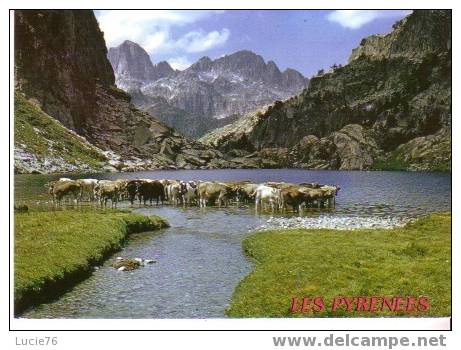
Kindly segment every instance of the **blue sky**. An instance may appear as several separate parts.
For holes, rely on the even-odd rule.
[[[111,10],[109,11],[95,11],[108,47],[115,46],[128,39],[136,42],[146,49],[154,63],[165,60],[177,69],[184,69],[205,55],[213,59],[223,55],[246,49],[261,55],[266,61],[273,60],[283,70],[289,67],[296,69],[308,77],[313,76],[320,68],[327,68],[336,63],[346,63],[352,49],[360,43],[361,39],[371,34],[386,33],[392,30],[392,24],[411,12],[403,10],[279,10],[251,10],[227,11],[195,10],[135,10]]]

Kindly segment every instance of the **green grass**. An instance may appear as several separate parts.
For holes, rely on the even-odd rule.
[[[83,209],[79,210],[47,211],[43,212],[15,213],[14,232],[15,237],[14,252],[14,298],[17,305],[30,303],[31,295],[39,295],[46,286],[57,282],[61,282],[72,275],[87,271],[96,263],[100,262],[110,253],[119,249],[128,234],[157,229],[168,226],[165,220],[156,216],[150,217],[120,210],[99,210]]]
[[[422,218],[404,227],[390,230],[376,229],[350,231],[330,230],[278,230],[256,233],[243,241],[244,252],[256,262],[255,269],[240,282],[234,292],[231,304],[227,311],[230,317],[337,317],[404,316],[403,313],[331,312],[331,300],[336,296],[428,296],[430,304],[429,312],[412,313],[405,316],[451,316],[451,214],[441,213]],[[325,311],[317,313],[290,313],[291,297],[301,298],[305,296],[323,297],[326,305]]]
[[[398,153],[394,151],[388,159],[376,159],[371,168],[372,170],[385,171],[407,171],[411,168],[411,164],[403,160],[403,155]],[[434,160],[432,155],[429,155],[426,160],[430,165],[430,171],[441,172],[451,172],[451,161],[446,159]],[[444,153],[451,152],[451,148],[448,148]],[[443,154],[442,150],[438,153]],[[440,145],[439,143],[438,147],[441,148]],[[437,151],[436,152],[433,153],[437,154]],[[418,163],[414,162],[416,164]]]
[[[385,171],[407,171],[411,168],[411,164],[401,159],[401,157],[392,157],[387,160],[376,160],[372,166],[372,170]],[[430,171],[437,172],[451,172],[451,162],[447,160],[443,160],[438,162],[432,162],[430,166]]]
[[[383,171],[406,171],[409,169],[410,165],[402,160],[398,158],[394,157],[389,158],[391,159],[385,160],[381,159],[375,160],[375,161],[372,166],[373,171],[374,170]]]
[[[445,162],[441,163],[431,169],[432,171],[445,172],[451,172],[452,169],[451,162]]]
[[[20,93],[15,93],[14,136],[15,145],[31,153],[35,154],[38,158],[49,157],[60,157],[68,163],[76,165],[83,164],[87,164],[93,168],[98,169],[102,167],[106,158],[96,147],[86,143],[80,138],[68,130],[63,125],[30,102]]]

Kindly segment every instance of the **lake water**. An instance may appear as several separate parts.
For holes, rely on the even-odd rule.
[[[451,175],[442,173],[397,172],[313,171],[292,169],[224,170],[155,171],[151,172],[82,175],[78,176],[102,179],[131,178],[170,178],[186,180],[249,180],[255,182],[274,181],[299,182],[315,182],[340,185],[341,189],[337,197],[336,208],[329,210],[312,210],[304,213],[302,217],[272,218],[270,214],[255,215],[253,207],[208,208],[160,206],[134,207],[134,211],[147,214],[157,214],[167,219],[172,227],[158,231],[132,235],[124,249],[113,256],[89,278],[55,301],[28,310],[21,316],[32,318],[202,318],[225,317],[225,309],[237,284],[252,268],[252,263],[243,255],[241,243],[256,228],[271,227],[287,220],[310,220],[315,223],[329,223],[337,220],[339,226],[346,220],[357,222],[383,221],[390,222],[417,217],[426,213],[451,210]],[[31,206],[47,206],[50,199],[45,191],[44,183],[61,176],[39,175],[17,175],[15,179],[15,203],[25,203]],[[129,272],[118,272],[110,266],[117,256],[155,259],[157,263]]]

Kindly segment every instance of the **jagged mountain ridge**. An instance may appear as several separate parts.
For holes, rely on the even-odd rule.
[[[212,159],[214,167],[222,166],[220,152],[202,144],[184,137],[158,120],[137,108],[130,102],[131,98],[128,94],[115,86],[115,77],[107,56],[107,51],[103,36],[93,12],[88,10],[17,10],[15,14],[15,89],[23,94],[25,99],[31,102],[45,113],[58,120],[66,127],[76,132],[97,147],[112,154],[112,158],[118,161],[117,168],[127,170],[135,170],[165,168],[189,168],[206,167]]]
[[[272,149],[291,159],[290,163],[301,167],[335,169],[371,169],[379,164],[385,168],[398,164],[397,168],[412,169],[438,169],[445,170],[451,167],[451,42],[451,11],[438,11],[418,10],[395,24],[392,32],[386,35],[372,36],[363,40],[358,48],[354,49],[347,65],[338,67],[327,73],[322,72],[310,80],[309,87],[299,95],[284,102],[278,102],[256,116],[246,116],[239,122],[240,128],[226,127],[204,136],[203,141],[227,152],[232,149],[249,149],[261,152]],[[435,141],[445,140],[443,147],[426,162],[418,149],[428,149]],[[401,150],[409,152],[411,147],[412,156],[405,155]],[[419,142],[410,142],[417,137]]]
[[[283,100],[298,93],[308,85],[308,80],[298,72],[292,69],[286,69],[282,73],[273,61],[265,62],[263,58],[250,51],[241,51],[213,60],[205,56],[184,71],[173,71],[165,68],[166,63],[162,63],[164,76],[158,79],[153,79],[148,75],[141,83],[137,71],[145,66],[156,67],[160,65],[145,64],[147,54],[138,44],[135,51],[126,42],[117,47],[109,49],[109,59],[113,65],[116,76],[117,85],[132,95],[134,103],[139,107],[151,113],[155,109],[155,116],[168,123],[172,121],[171,114],[153,107],[161,96],[171,107],[179,109],[177,117],[174,124],[169,124],[188,135],[196,137],[201,135],[206,131],[230,123],[233,119],[217,122],[216,119],[233,118],[278,100]],[[131,59],[132,52],[137,52],[139,59]],[[185,116],[183,123],[181,116]],[[172,108],[167,108],[170,113]]]

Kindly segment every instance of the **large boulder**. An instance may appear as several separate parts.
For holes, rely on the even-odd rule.
[[[305,168],[322,169],[359,170],[369,169],[380,152],[379,148],[370,131],[357,124],[348,124],[340,130],[331,134],[327,137],[320,139],[313,135],[304,136],[299,143],[293,149],[292,154],[296,161],[293,163],[297,166]]]
[[[451,134],[449,129],[443,129],[433,135],[418,137],[413,139],[406,143],[399,146],[394,153],[395,158],[407,165],[408,169],[413,170],[435,170],[446,171],[451,169]]]
[[[369,169],[372,165],[376,157],[379,153],[379,149],[373,137],[361,126],[357,124],[349,124],[337,132],[332,133],[329,138],[333,143],[336,149],[336,153],[340,163],[338,168],[341,170],[362,170]]]

